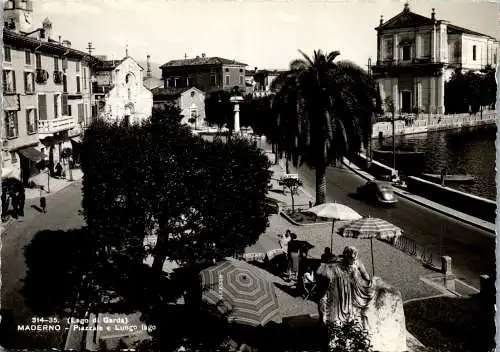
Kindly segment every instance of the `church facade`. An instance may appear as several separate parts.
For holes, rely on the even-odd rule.
[[[446,21],[437,19],[433,8],[430,18],[411,12],[409,6],[405,4],[403,11],[386,22],[381,17],[380,24],[376,29],[377,33],[377,64],[372,68],[373,76],[377,83],[383,101],[392,97],[395,113],[419,113],[444,114],[444,92],[445,82],[449,80],[453,72],[457,69],[464,71],[479,71],[489,67],[495,68],[498,57],[498,41],[493,37],[451,24]]]
[[[144,75],[144,70],[135,60],[128,56],[121,60],[103,60],[101,65],[95,68],[95,80],[93,90],[94,97],[98,103],[98,116],[107,120],[114,121],[125,121],[129,123],[138,123],[150,117],[152,112],[153,102],[153,94],[143,85]]]

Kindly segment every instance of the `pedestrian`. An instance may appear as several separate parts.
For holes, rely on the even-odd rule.
[[[313,204],[312,201],[309,201],[309,208],[312,208]]]
[[[446,167],[442,169],[441,174],[441,186],[445,187],[445,178],[447,173],[447,169]]]
[[[324,252],[321,256],[321,262],[324,263],[330,263],[333,261],[334,257],[331,251],[331,249],[330,247],[326,247],[324,250]]]
[[[44,197],[40,197],[40,206],[42,210],[43,213],[46,213],[46,198]]]
[[[280,245],[283,250],[283,251],[286,255],[288,252],[288,243],[289,243],[291,239],[290,234],[291,236],[291,232],[288,228],[283,236],[280,236],[280,240],[279,241]]]
[[[16,190],[14,190],[11,195],[12,202],[11,200],[13,211],[12,209],[12,214],[13,218],[17,219],[18,217],[18,212],[19,200],[18,191]]]
[[[289,275],[289,280],[296,280],[298,275],[299,267],[300,253],[300,249],[297,240],[297,236],[294,232],[290,235],[291,239],[288,245],[289,268],[288,271]]]
[[[55,168],[56,170],[56,175],[57,177],[61,177],[62,175],[63,168],[60,162],[58,162]]]
[[[20,187],[19,200],[19,215],[24,217],[24,210],[26,197],[25,192],[24,186],[22,186]]]

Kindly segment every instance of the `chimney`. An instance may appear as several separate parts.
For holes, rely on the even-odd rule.
[[[435,8],[432,8],[431,19],[434,20],[435,20]]]
[[[199,59],[201,57],[197,55],[196,58],[197,59]]]
[[[381,15],[380,18],[380,26],[382,26],[384,22],[383,15]]]
[[[147,75],[145,76],[150,77],[151,77],[151,70],[150,55],[147,55]]]
[[[59,34],[58,39],[59,44],[62,44],[62,35],[61,37]]]
[[[204,53],[202,53],[202,58],[206,58],[206,54]]]
[[[45,36],[45,37],[47,40],[51,38],[52,36],[52,22],[47,18],[43,21],[42,25],[44,30]]]
[[[403,12],[406,13],[410,12],[409,4],[407,1],[404,5],[404,7]]]

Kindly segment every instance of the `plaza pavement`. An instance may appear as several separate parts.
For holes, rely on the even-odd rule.
[[[450,294],[446,290],[423,281],[422,278],[431,277],[437,272],[424,268],[419,260],[382,241],[374,240],[373,247],[375,274],[401,291],[403,301],[435,296],[441,294]],[[309,241],[314,247],[309,252],[309,257],[319,258],[323,252],[325,247],[330,247],[331,235],[331,223],[295,226],[279,214],[273,214],[269,220],[270,224],[263,236],[268,240],[278,241],[277,236],[283,233],[288,229],[297,234],[299,240]],[[340,255],[345,246],[354,245],[359,251],[360,258],[363,262],[368,272],[372,273],[370,241],[361,239],[343,238],[337,232],[333,237],[333,253]],[[272,180],[273,190],[282,189],[278,184],[278,179],[285,173],[281,165],[272,165],[270,169],[273,173]],[[291,198],[289,193],[285,194],[271,191],[269,196],[277,200],[283,205],[291,206]],[[312,198],[301,188],[295,198],[295,203],[304,207]],[[339,220],[334,227],[336,232],[343,225]]]

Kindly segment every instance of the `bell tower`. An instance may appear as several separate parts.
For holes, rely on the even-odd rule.
[[[3,16],[4,20],[5,28],[11,30],[18,32],[30,32],[33,28],[32,19],[33,7],[32,0],[3,0],[4,12]]]

